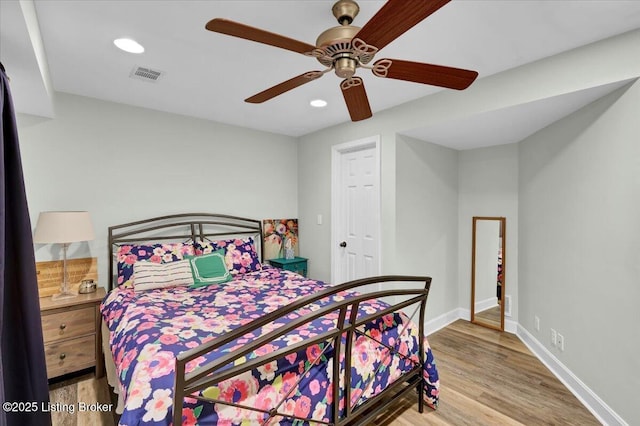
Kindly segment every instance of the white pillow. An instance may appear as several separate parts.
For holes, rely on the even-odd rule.
[[[178,286],[189,286],[194,284],[194,282],[189,261],[187,259],[165,263],[157,263],[146,261],[135,261],[133,268],[133,285],[135,291],[140,291]]]

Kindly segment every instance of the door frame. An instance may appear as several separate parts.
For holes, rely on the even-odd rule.
[[[332,165],[331,174],[332,178],[331,195],[331,283],[336,284],[339,271],[337,260],[338,258],[338,240],[340,239],[338,222],[340,214],[341,192],[342,184],[341,163],[342,155],[346,153],[374,148],[375,158],[374,178],[377,184],[378,200],[378,214],[377,233],[378,237],[377,258],[377,274],[380,275],[382,262],[381,260],[382,248],[382,228],[381,224],[382,220],[381,161],[380,135],[374,135],[365,138],[338,144],[332,146]]]

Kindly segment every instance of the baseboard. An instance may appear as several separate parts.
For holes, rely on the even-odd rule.
[[[518,335],[517,334],[517,330],[519,325],[516,321],[508,319],[505,318],[504,327],[505,327],[504,331],[507,332]]]
[[[516,321],[509,319],[505,319],[505,331],[516,335],[531,351],[578,399],[603,425],[620,426],[629,426],[626,422],[550,352],[532,335]],[[427,336],[443,328],[459,319],[470,321],[470,309],[457,308],[425,322],[425,332]]]
[[[464,319],[469,320],[470,316],[470,310],[466,309],[458,308],[443,314],[431,320],[425,321],[425,336],[431,334],[443,328],[459,319]],[[464,316],[465,312],[466,310],[466,317]]]
[[[571,391],[592,414],[604,425],[615,425],[628,426],[628,424],[563,364],[530,333],[526,329],[517,323],[517,330],[516,334],[520,339],[547,368]]]
[[[425,333],[427,336],[443,328],[459,319],[470,321],[470,309],[458,308],[441,315],[431,320],[425,322]],[[513,334],[517,334],[518,323],[516,321],[505,318],[505,331]]]

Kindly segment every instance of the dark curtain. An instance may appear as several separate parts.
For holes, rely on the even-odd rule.
[[[30,221],[24,185],[16,123],[7,77],[0,63],[0,111],[2,115],[0,122],[0,279],[0,329],[1,353],[0,372],[3,409],[0,413],[0,425],[51,425],[50,413],[46,410],[49,400],[42,330],[40,318],[35,262]],[[7,403],[30,403],[26,405],[14,404],[7,409]]]

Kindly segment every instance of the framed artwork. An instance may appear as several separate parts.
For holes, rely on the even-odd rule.
[[[265,260],[285,257],[285,250],[288,248],[292,249],[294,256],[298,256],[299,252],[298,245],[298,219],[263,219],[264,251],[264,256]]]

